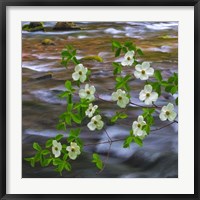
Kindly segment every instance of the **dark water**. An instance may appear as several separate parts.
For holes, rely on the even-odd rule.
[[[71,44],[78,50],[77,57],[81,58],[88,55],[98,55],[104,58],[104,62],[100,63],[93,61],[84,61],[83,64],[92,70],[92,75],[91,79],[101,97],[108,100],[114,86],[114,78],[112,74],[112,61],[121,61],[122,57],[116,59],[111,50],[111,41],[113,38],[122,42],[128,40],[133,42],[144,51],[145,55],[140,60],[149,61],[154,69],[160,69],[165,79],[178,70],[178,24],[175,22],[108,22],[105,23],[83,22],[77,24],[85,29],[78,31],[52,32],[22,32],[22,75],[23,91],[22,98],[23,110],[22,157],[29,157],[33,155],[32,143],[37,142],[42,145],[48,138],[53,137],[59,133],[55,128],[58,121],[58,117],[65,109],[65,102],[56,97],[64,88],[64,83],[66,79],[71,80],[72,66],[67,71],[60,63],[60,53],[66,44]],[[85,147],[84,151],[78,159],[72,162],[72,172],[64,172],[63,177],[92,177],[96,178],[109,177],[135,178],[172,177],[178,177],[178,128],[176,123],[158,131],[152,132],[144,141],[144,146],[141,148],[134,144],[128,149],[123,148],[123,142],[117,142],[112,144],[109,158],[106,163],[106,167],[102,173],[98,175],[95,173],[98,171],[91,162],[92,152],[98,152],[104,160],[107,155],[109,144],[102,144]],[[129,107],[128,112],[129,116],[125,124],[111,125],[105,127],[113,139],[122,138],[128,135],[132,123],[142,111],[134,107]],[[22,177],[61,177],[52,168],[30,167],[26,161],[22,161]],[[86,126],[83,126],[81,136],[85,143],[101,142],[107,140],[106,134],[102,131],[98,132],[89,132]],[[132,101],[141,104],[138,99],[139,92],[145,84],[141,81],[135,79],[131,81],[132,94]],[[117,108],[114,103],[107,103],[100,101],[96,101],[105,116],[110,117]],[[161,106],[169,102],[174,102],[174,97],[164,93],[159,99],[157,104]],[[53,40],[55,45],[46,46],[42,45],[42,40],[46,38]],[[154,129],[167,124],[168,122],[161,122],[156,116]],[[53,26],[55,22],[47,22],[44,26]],[[66,139],[68,133],[63,133]],[[129,68],[126,72],[132,72]]]

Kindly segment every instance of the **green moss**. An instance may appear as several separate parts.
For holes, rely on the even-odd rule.
[[[159,37],[162,39],[171,39],[171,36],[167,35],[164,35]]]
[[[43,45],[55,45],[53,41],[49,39],[44,39],[42,42]]]
[[[103,58],[99,56],[95,55],[90,55],[92,56],[86,56],[81,59],[82,60],[94,60],[98,62],[103,62]]]
[[[30,24],[26,24],[22,26],[22,30],[29,31],[29,32],[42,31],[44,30],[43,24],[44,23],[40,22],[36,24],[35,22],[35,25],[32,21]]]

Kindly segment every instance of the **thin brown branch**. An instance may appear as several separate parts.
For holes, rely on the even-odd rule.
[[[100,174],[102,171],[103,173],[103,171],[105,168],[110,155],[111,145],[112,147],[112,142],[110,142],[107,154],[106,159],[105,159],[103,167],[97,174]]]

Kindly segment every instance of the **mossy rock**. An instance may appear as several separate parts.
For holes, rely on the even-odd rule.
[[[172,37],[168,35],[164,35],[159,37],[162,39],[171,39]]]
[[[86,56],[82,58],[81,57],[81,61],[88,60],[94,60],[98,62],[103,62],[103,58],[97,55],[89,55],[91,56]]]
[[[43,45],[55,45],[55,43],[50,39],[44,39],[42,42]]]
[[[53,30],[61,31],[72,30],[79,30],[82,29],[75,24],[76,23],[70,22],[57,22],[53,28]]]
[[[22,30],[24,30],[30,32],[40,31],[44,31],[44,27],[42,22],[31,22],[28,24],[23,25]]]

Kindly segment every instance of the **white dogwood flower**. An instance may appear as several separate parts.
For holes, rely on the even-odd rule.
[[[113,101],[117,101],[117,105],[122,108],[125,108],[126,106],[129,102],[129,98],[127,96],[126,92],[120,89],[116,90],[118,91],[112,93],[112,99]]]
[[[148,62],[144,62],[141,64],[137,64],[135,67],[136,70],[134,72],[135,77],[142,80],[147,80],[151,75],[152,77],[154,73],[154,69],[150,67],[150,63]]]
[[[135,136],[141,138],[139,139],[144,139],[144,138],[147,134],[145,130],[142,130],[142,127],[147,124],[146,123],[144,120],[143,116],[141,114],[139,117],[138,115],[138,120],[133,122],[132,127],[133,133]]]
[[[152,105],[152,102],[155,102],[158,98],[158,93],[154,92],[152,92],[152,86],[150,85],[145,85],[144,88],[145,89],[141,91],[139,95],[139,98],[142,102],[143,100],[145,104],[148,105]]]
[[[68,145],[66,149],[68,152],[68,156],[69,154],[70,159],[75,160],[76,159],[79,154],[80,156],[81,151],[80,153],[80,147],[76,144],[78,143],[72,142],[71,142],[69,147]]]
[[[81,83],[82,81],[82,83],[86,80],[87,76],[86,76],[88,69],[81,64],[78,64],[77,66],[76,64],[75,71],[72,75],[73,80],[78,81],[76,80],[80,80]]]
[[[174,121],[177,115],[177,114],[174,110],[174,105],[172,103],[168,103],[168,104],[167,106],[163,106],[161,110],[161,112],[159,116],[162,122],[163,121],[167,121],[165,120]]]
[[[61,154],[62,147],[61,143],[56,141],[57,140],[53,140],[52,143],[53,144],[52,149],[52,153],[53,153],[55,157],[59,157]]]
[[[96,110],[97,110],[98,106],[96,105],[92,106],[94,105],[91,103],[90,103],[88,108],[85,112],[86,116],[88,116],[90,119],[92,117]]]
[[[80,98],[85,99],[89,99],[87,100],[93,101],[95,99],[94,94],[96,90],[94,86],[89,86],[89,84],[86,84],[84,89],[80,89],[79,92],[79,94]]]
[[[97,116],[92,117],[91,121],[87,124],[88,128],[92,131],[97,130],[95,129],[100,130],[103,128],[104,124],[104,123],[101,119],[103,118],[99,115],[95,115]]]
[[[132,66],[132,65],[134,62],[134,58],[133,58],[135,53],[133,52],[135,51],[128,51],[125,55],[123,61],[121,62],[122,66]]]

